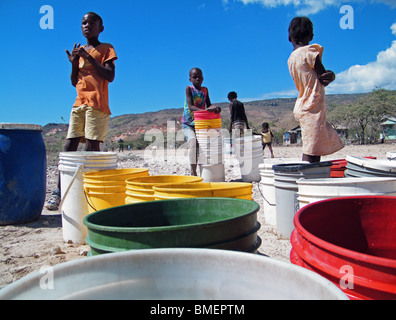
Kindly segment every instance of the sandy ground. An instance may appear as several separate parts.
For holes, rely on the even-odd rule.
[[[86,256],[89,249],[89,245],[79,245],[63,242],[61,216],[59,212],[49,211],[44,208],[39,219],[31,223],[16,225],[0,226],[0,288],[21,278],[33,272],[38,271],[44,266],[50,266],[76,259],[90,259]],[[118,167],[123,168],[148,167],[151,175],[162,174],[189,175],[186,153],[184,150],[173,151],[165,157],[159,149],[154,152],[140,151],[126,151],[118,154]],[[258,233],[262,241],[259,252],[272,258],[288,262],[291,245],[288,240],[279,239],[274,228],[265,223],[263,209],[263,199],[259,189],[259,182],[253,182],[253,198],[261,206],[258,215],[258,220],[261,224],[261,228]],[[380,159],[386,159],[386,153],[390,151],[396,151],[396,145],[384,144],[383,145],[361,146],[348,146],[335,154],[321,158],[325,160],[345,159],[346,155],[367,156],[374,156]],[[227,156],[225,160],[225,167],[226,181],[237,181],[241,178],[239,167],[234,156]],[[297,159],[301,158],[301,147],[291,146],[287,147],[274,147],[275,157]],[[47,170],[47,199],[56,185],[57,173],[57,167],[49,166]],[[269,156],[269,150],[264,151],[264,162]]]

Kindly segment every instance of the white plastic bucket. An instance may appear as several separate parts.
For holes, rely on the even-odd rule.
[[[226,138],[222,139],[224,140],[224,153],[226,154],[230,154],[234,153],[232,151],[232,138]]]
[[[297,180],[298,188],[298,199],[300,208],[310,203],[331,198],[364,195],[379,195],[396,196],[396,178],[357,177],[357,178],[350,177],[348,178],[316,179],[307,180],[303,179]]]
[[[330,169],[332,165],[331,161],[326,162],[322,162],[305,164],[295,163],[277,164],[273,166],[274,174],[274,181],[276,200],[276,218],[277,232],[280,237],[284,239],[289,239],[294,227],[293,221],[295,213],[299,210],[298,193],[298,189],[297,180],[301,178],[309,179],[330,178]]]
[[[273,164],[264,163],[259,165],[260,174],[261,176],[260,185],[259,185],[261,193],[263,197],[263,207],[265,223],[276,227],[276,203],[274,181],[274,173],[272,169]]]
[[[204,164],[216,164],[223,163],[223,151],[222,140],[221,138],[217,138],[216,139],[206,140],[205,140],[204,144],[203,141],[199,142],[199,162],[197,163]]]
[[[117,167],[117,162],[116,153],[104,152],[84,152],[63,152],[59,154],[59,169],[61,185],[61,202],[59,208],[62,214],[62,226],[63,238],[65,242],[71,241],[78,244],[84,244],[87,233],[87,229],[83,222],[84,217],[89,213],[89,207],[86,196],[84,192],[84,184],[83,173],[88,171],[114,169]]]
[[[388,160],[396,160],[396,152],[387,152],[386,157],[387,155]]]
[[[3,288],[0,292],[0,299],[6,300],[17,299],[22,300],[26,299],[45,300],[51,299],[112,300],[131,299],[142,300],[290,300],[348,300],[347,296],[333,283],[316,273],[289,263],[254,254],[228,250],[176,248],[172,249],[148,249],[101,255],[58,264],[52,268],[53,289],[43,289],[40,285],[43,281],[43,272],[33,273]]]
[[[259,185],[260,191],[263,198],[263,207],[265,223],[270,225],[276,227],[276,201],[274,181],[274,174],[273,165],[277,164],[290,162],[293,163],[308,163],[302,161],[300,162],[296,159],[275,159],[265,159],[263,164],[259,164],[259,170],[261,178]]]
[[[345,177],[396,177],[396,161],[383,160],[371,159],[352,156],[346,156],[347,164],[347,168],[345,172]]]
[[[202,183],[203,182],[225,182],[225,167],[223,163],[219,163],[221,164],[206,164],[208,165],[202,164],[198,164],[200,175],[203,179]]]
[[[198,164],[218,164],[223,163],[223,142],[221,129],[196,129],[196,135],[199,146],[199,155]]]
[[[248,136],[240,138],[234,140],[233,151],[238,159],[241,175],[242,181],[247,182],[260,181],[261,178],[259,169],[259,165],[264,162],[262,146],[261,140],[261,136]]]

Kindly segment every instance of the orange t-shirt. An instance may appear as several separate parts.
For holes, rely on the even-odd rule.
[[[98,109],[110,115],[111,114],[108,99],[108,81],[98,75],[90,62],[80,57],[79,62],[79,66],[78,81],[76,86],[77,96],[74,106],[78,107],[82,105],[87,105],[96,109]],[[117,58],[114,48],[111,44],[101,43],[98,46],[87,51],[92,57],[102,65],[106,62],[112,60],[116,60]]]

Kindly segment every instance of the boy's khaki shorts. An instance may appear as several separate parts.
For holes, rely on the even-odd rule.
[[[102,111],[86,105],[84,105],[77,107],[73,107],[70,116],[70,120],[68,132],[67,139],[73,138],[84,137],[90,140],[95,140],[103,142],[106,138],[108,131],[108,127],[110,115],[103,112]]]

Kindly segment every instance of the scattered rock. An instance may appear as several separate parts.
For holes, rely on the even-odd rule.
[[[82,249],[81,249],[79,253],[80,256],[87,256],[89,251],[89,249],[84,249],[86,248]]]
[[[63,253],[60,247],[58,246],[56,246],[54,247],[50,250],[50,253],[53,255],[61,254]]]

